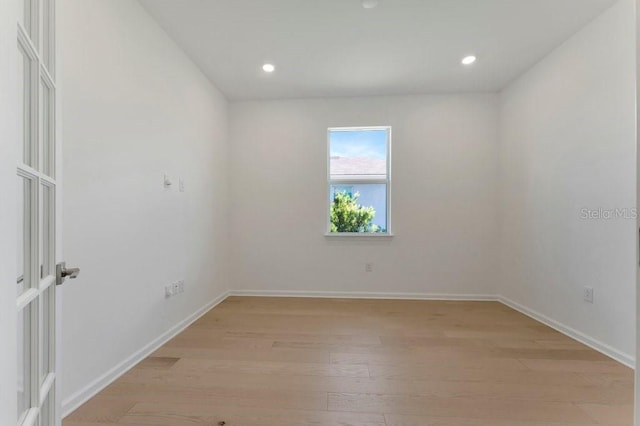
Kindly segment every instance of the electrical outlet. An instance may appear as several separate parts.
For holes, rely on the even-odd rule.
[[[584,296],[583,294],[584,301],[588,302],[589,303],[594,303],[594,289],[591,287],[584,287]]]
[[[175,282],[174,282],[165,286],[165,298],[169,298],[184,292],[184,280],[180,280]]]
[[[179,192],[185,192],[185,183],[183,178],[179,178]]]
[[[373,264],[371,263],[366,263],[365,266],[365,271],[368,272],[373,272]]]

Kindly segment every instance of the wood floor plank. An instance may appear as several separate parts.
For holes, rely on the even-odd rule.
[[[217,425],[222,421],[227,426],[262,426],[266,425],[289,426],[334,426],[338,425],[363,426],[386,426],[384,416],[380,414],[344,413],[332,412],[324,410],[289,410],[278,408],[241,408],[220,404],[195,405],[191,404],[173,404],[139,403],[122,419],[140,424],[164,426],[199,425]]]
[[[111,422],[92,422],[80,421],[66,420],[63,422],[65,426],[116,426],[114,425],[121,426],[150,426],[147,424],[126,422],[119,422],[115,423]]]
[[[633,418],[634,412],[634,406],[632,401],[627,404],[622,405],[610,404],[578,404],[578,406],[586,412],[601,425],[614,426],[627,426],[631,424],[629,420]]]
[[[326,334],[326,329],[324,333],[266,333],[244,332],[226,332],[225,335],[226,336],[238,339],[267,339],[272,341],[287,342],[308,342],[319,343],[342,344],[368,344],[377,345],[382,344],[379,335],[340,335]]]
[[[115,400],[156,403],[161,404],[171,403],[177,400],[186,403],[204,405],[213,402],[230,406],[243,407],[255,407],[264,408],[274,406],[278,406],[283,408],[309,410],[325,410],[327,406],[327,393],[314,391],[295,391],[264,388],[234,388],[213,383],[206,387],[195,387],[183,384],[167,383],[156,385],[120,382],[112,385],[102,392],[104,396]]]
[[[257,349],[252,350],[238,349],[216,349],[197,347],[186,347],[165,346],[154,353],[154,356],[167,357],[180,357],[194,359],[226,360],[249,361],[283,362],[306,363],[331,363],[331,355],[330,351],[307,349],[275,348]]]
[[[331,393],[329,397],[329,410],[336,411],[426,415],[440,417],[459,417],[463,412],[466,417],[487,420],[494,420],[498,419],[520,421],[561,422],[577,423],[581,425],[596,424],[595,420],[578,407],[571,403],[540,402],[519,400],[505,400],[482,398],[443,398],[414,395],[364,394]]]
[[[489,421],[482,419],[475,419],[456,417],[447,418],[439,417],[410,415],[388,414],[385,417],[386,425],[389,426],[489,426],[577,426],[576,423],[558,422],[517,421],[515,420],[500,420],[493,419]]]
[[[446,365],[447,366],[438,365],[437,368],[425,366],[401,364],[396,365],[368,364],[371,377],[401,380],[447,380],[452,381],[473,382],[520,383],[524,386],[532,384],[546,384],[550,386],[566,384],[568,380],[588,380],[579,377],[578,373],[561,371],[539,371],[508,369],[503,369],[491,363],[484,364],[480,361],[472,366],[462,364],[458,366]]]
[[[96,422],[101,423],[116,422],[130,409],[134,406],[136,402],[130,399],[112,398],[105,394],[100,394],[84,404],[65,419],[65,421],[74,422]]]
[[[526,359],[520,358],[520,361],[529,368],[536,371],[547,371],[551,372],[560,371],[565,371],[588,373],[606,373],[612,376],[629,376],[631,369],[610,359],[606,361],[588,361],[573,359],[556,359],[552,360],[546,359]]]
[[[529,370],[526,366],[516,358],[495,357],[493,353],[486,351],[474,351],[468,352],[455,349],[441,350],[417,350],[389,355],[376,353],[332,353],[330,359],[333,364],[357,364],[398,366],[409,365],[413,367],[423,367],[429,369],[434,365],[444,368],[451,367],[458,368],[462,365],[466,368],[498,368],[508,370]]]
[[[331,377],[369,377],[369,368],[364,365],[356,365],[316,363],[273,362],[261,361],[219,360],[181,358],[172,368],[173,370],[189,372],[223,372],[228,371],[240,373],[267,374],[276,376],[283,375],[322,376]]]
[[[150,356],[142,361],[136,366],[140,369],[158,369],[165,370],[171,368],[180,358],[176,357],[156,356]]]
[[[307,426],[316,425],[391,426],[546,426],[631,425],[633,416],[634,380],[632,370],[585,346],[501,304],[493,302],[461,302],[230,297],[63,420],[65,426],[86,426],[197,425],[216,426],[222,420],[228,426]]]

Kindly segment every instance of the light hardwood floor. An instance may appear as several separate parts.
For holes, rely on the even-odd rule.
[[[64,426],[117,424],[122,425],[300,426],[315,425],[395,426],[537,426],[586,425],[631,426],[633,415],[633,370],[499,303],[230,297],[64,420]]]

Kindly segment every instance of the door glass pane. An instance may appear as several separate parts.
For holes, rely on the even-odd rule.
[[[45,36],[44,31],[46,24],[45,10],[47,1],[45,0],[39,0],[38,3],[39,18],[38,33],[38,47],[39,47],[38,51],[41,59],[44,59],[46,52],[46,47],[43,42],[46,37]]]
[[[42,407],[41,406],[40,423],[41,426],[49,426],[54,424],[53,407],[53,399],[52,394],[54,391],[53,386],[48,394]]]
[[[17,205],[18,205],[17,222],[17,281],[17,295],[19,296],[27,289],[31,286],[30,257],[31,221],[29,220],[31,212],[31,180],[18,175],[18,188],[17,192],[18,196]]]
[[[25,133],[26,121],[28,117],[27,112],[27,107],[28,103],[25,97],[26,90],[25,89],[25,81],[24,77],[29,65],[28,60],[22,49],[19,49],[21,56],[20,60],[18,62],[18,80],[17,78],[18,86],[19,101],[18,108],[19,113],[18,138],[22,151],[26,154],[23,154],[23,161],[26,161],[28,152],[25,149]]]
[[[41,78],[40,83],[39,97],[38,108],[38,137],[39,161],[38,170],[44,172],[44,168],[46,161],[44,158],[45,145],[46,133],[46,123],[45,125],[46,117],[46,99],[47,95],[46,91],[46,87]]]
[[[41,351],[40,358],[40,384],[42,385],[47,376],[51,371],[50,364],[51,352],[50,343],[52,343],[52,336],[53,330],[52,326],[53,322],[52,310],[54,285],[50,285],[43,293],[40,300],[41,306],[41,313],[39,317],[40,334],[39,339]]]
[[[30,27],[28,20],[30,13],[29,8],[31,0],[20,0],[18,9],[18,21],[24,28],[27,32],[28,35]]]
[[[52,255],[51,257],[53,239],[51,222],[53,217],[53,190],[48,185],[41,185],[39,219],[40,226],[39,251],[40,266],[39,271],[41,280],[53,274]]]
[[[22,54],[22,61],[19,61],[18,87],[20,99],[18,105],[20,117],[20,121],[18,139],[21,145],[23,153],[23,162],[28,165],[33,166],[31,127],[32,114],[31,113],[31,97],[32,89],[31,85],[32,69],[32,62],[19,43],[19,52]]]
[[[51,13],[53,0],[40,0],[40,32],[39,30],[40,38],[40,51],[43,62],[48,72],[53,76],[52,56],[53,36],[52,13]]]
[[[53,114],[52,91],[44,79],[41,78],[39,96],[40,96],[39,109],[39,136],[40,170],[48,176],[53,176],[53,145],[52,141],[53,129]]]
[[[44,206],[44,202],[45,194],[44,196],[45,186],[41,184],[41,188],[39,194],[39,205],[40,207],[38,211],[39,217],[38,221],[39,225],[39,239],[38,244],[39,252],[38,259],[39,263],[38,274],[39,279],[46,277],[46,272],[44,266],[45,261],[46,263],[46,249],[44,243],[45,235],[45,231]]]
[[[26,270],[25,265],[25,241],[24,230],[25,226],[24,215],[24,178],[18,176],[18,188],[17,193],[18,197],[17,204],[18,206],[17,221],[17,296],[21,295],[25,289],[25,279],[24,275]]]
[[[17,380],[17,405],[19,417],[22,417],[31,406],[31,370],[30,366],[31,352],[31,304],[18,313],[18,319],[17,334],[18,338],[17,345],[18,354],[17,359],[17,371],[18,375]]]

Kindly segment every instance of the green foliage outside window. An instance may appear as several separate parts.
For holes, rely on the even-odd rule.
[[[359,192],[351,195],[345,191],[340,192],[336,192],[334,198],[331,208],[330,216],[332,233],[370,233],[385,232],[382,228],[372,223],[376,213],[374,208],[362,206],[358,204]]]

